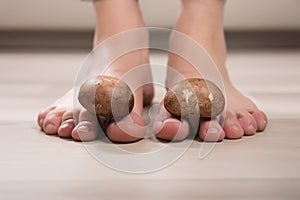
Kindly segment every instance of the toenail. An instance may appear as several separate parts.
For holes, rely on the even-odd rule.
[[[90,131],[89,127],[85,126],[81,126],[76,130],[80,133],[88,133]]]
[[[39,121],[39,125],[43,126],[43,123],[44,119],[42,117]]]
[[[69,128],[71,126],[67,123],[63,124],[61,127],[62,129]]]
[[[209,129],[208,127],[207,134],[215,134],[219,133],[219,129],[215,127],[210,127]]]
[[[263,126],[267,124],[267,121],[265,120],[263,120],[262,123]]]
[[[179,122],[178,119],[177,119],[169,118],[171,119],[167,119],[169,120],[165,122],[168,123],[170,122],[171,123],[178,123]]]
[[[256,131],[255,127],[251,124],[250,126],[249,124],[249,129],[251,132],[251,133]]]
[[[52,124],[48,124],[45,129],[45,132],[48,133],[53,132],[55,126]]]
[[[232,128],[233,129],[236,131],[241,131],[240,127],[237,125],[233,125]]]

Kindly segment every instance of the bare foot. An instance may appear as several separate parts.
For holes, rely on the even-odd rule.
[[[38,124],[45,133],[51,135],[58,135],[65,138],[72,138],[75,140],[89,141],[95,139],[98,133],[97,122],[95,115],[85,110],[73,110],[73,89],[72,89],[43,111],[38,114]],[[108,136],[112,141],[119,142],[132,142],[144,137],[145,131],[145,123],[142,117],[143,106],[151,103],[154,93],[152,86],[147,85],[135,91],[134,96],[135,103],[133,109],[130,114],[131,118],[138,126],[131,126],[130,133],[126,131],[126,127],[120,127],[120,125],[129,124],[125,121],[131,121],[128,117],[118,122],[118,126],[115,122],[109,125],[106,132]],[[105,75],[113,76],[118,78],[120,77],[130,69],[128,68],[123,68],[118,66],[124,63],[128,66],[132,66],[132,68],[148,62],[147,55],[141,55],[139,51],[123,56],[113,63],[109,70],[105,72]],[[151,75],[150,67],[147,76]],[[139,64],[134,64],[132,61],[140,63]],[[142,77],[144,73],[139,76]],[[131,65],[128,65],[129,61]]]
[[[85,110],[73,110],[73,88],[69,92],[38,114],[38,124],[45,133],[51,135],[58,135],[61,137],[72,138],[75,140],[86,141],[93,140],[97,137],[98,131],[97,126],[98,122],[95,118],[94,114],[90,113]],[[137,1],[133,0],[125,1],[111,0],[109,1],[98,1],[94,3],[95,7],[97,21],[95,35],[94,46],[113,35],[131,29],[143,27],[144,25],[138,5]],[[119,125],[126,124],[128,117],[126,117],[117,124],[113,123],[108,126],[106,133],[111,140],[117,142],[132,142],[138,140],[143,137],[146,131],[145,127],[145,123],[142,117],[143,108],[143,104],[150,104],[154,94],[153,87],[149,85],[138,89],[134,93],[135,103],[130,115],[134,123],[139,126],[130,129],[131,133],[127,134]],[[122,56],[113,62],[104,74],[119,78],[133,68],[140,65],[144,65],[149,63],[148,50],[138,50]],[[149,71],[146,75],[148,77],[151,72],[149,67]],[[140,74],[141,79],[145,74]]]
[[[226,47],[224,38],[223,23],[223,8],[226,1],[220,0],[182,0],[182,7],[181,14],[175,28],[176,31],[181,32],[192,38],[206,49],[215,62],[222,77],[224,83],[226,100],[226,115],[225,122],[223,127],[219,124],[217,120],[200,121],[199,134],[200,139],[208,141],[221,141],[225,138],[232,139],[238,139],[245,135],[252,135],[259,131],[263,131],[266,127],[267,123],[267,118],[265,114],[257,108],[253,102],[238,91],[231,83],[225,66],[226,58]],[[173,117],[162,107],[159,115],[156,119],[155,131],[158,138],[169,140],[181,140],[185,138],[189,135],[189,124],[184,120],[181,121]],[[168,65],[173,68],[186,78],[195,78],[199,77],[198,73],[189,62],[174,54],[170,54]],[[177,81],[168,73],[166,82],[168,83]],[[176,41],[170,41],[171,43]]]

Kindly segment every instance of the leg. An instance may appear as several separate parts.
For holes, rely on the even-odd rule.
[[[217,138],[213,137],[217,134],[209,134],[213,136],[205,138],[208,140],[223,140],[225,137],[233,139],[241,138],[244,135],[253,135],[257,131],[263,131],[265,128],[267,123],[267,119],[265,114],[259,110],[253,102],[238,91],[232,84],[225,66],[226,56],[226,46],[224,37],[223,22],[223,13],[225,0],[182,0],[182,4],[181,13],[177,23],[174,29],[191,37],[206,49],[215,62],[221,74],[224,84],[226,92],[227,103],[225,123],[223,129],[215,120],[202,122],[200,126],[199,133],[201,139],[204,139],[207,134],[212,133],[219,133]],[[196,73],[189,63],[180,57],[170,53],[168,65],[181,73],[185,78],[193,77]],[[166,139],[173,139],[174,135],[174,131],[181,123],[185,123],[169,117],[165,121],[163,126],[157,134],[157,136]],[[189,130],[185,130],[180,137],[182,138],[187,136]],[[167,82],[173,82],[172,77],[167,76]],[[210,129],[208,129],[208,125],[212,125]]]
[[[42,129],[47,134],[57,134],[62,137],[72,137],[76,140],[91,140],[96,138],[97,131],[91,120],[92,119],[91,114],[86,111],[80,111],[74,116],[72,107],[73,103],[73,89],[57,101],[52,105],[40,113],[38,117],[38,123]],[[103,0],[94,2],[96,18],[96,26],[94,40],[94,44],[95,48],[102,41],[115,34],[128,30],[143,27],[144,24],[141,13],[139,9],[138,1],[134,0]],[[119,77],[134,67],[139,65],[148,63],[148,50],[138,50],[122,56],[113,62],[105,74],[110,76]],[[133,110],[130,114],[135,123],[142,126],[144,122],[143,118],[141,117],[143,109],[143,99],[147,99],[149,104],[153,96],[153,88],[148,85],[147,90],[142,88],[134,92],[135,102]],[[144,136],[143,130],[132,130],[137,137],[133,137],[124,133],[116,124],[112,124],[107,128],[107,133],[111,140],[119,142],[127,142],[134,141]],[[79,118],[79,122],[76,126],[74,118]],[[149,73],[151,73],[149,68]]]

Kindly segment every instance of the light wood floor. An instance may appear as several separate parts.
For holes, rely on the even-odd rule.
[[[203,143],[196,140],[182,157],[172,165],[156,172],[138,175],[118,172],[107,167],[98,162],[87,152],[82,143],[75,142],[45,135],[40,131],[36,124],[36,117],[37,113],[71,88],[77,71],[87,52],[79,52],[7,51],[1,50],[0,55],[0,131],[0,198],[4,200],[15,199],[165,199],[300,199],[300,50],[268,50],[234,51],[229,54],[228,65],[233,82],[244,92],[255,100],[260,108],[268,114],[270,121],[267,130],[252,137],[245,137],[240,140],[226,140],[222,143],[218,143],[209,155],[203,159],[198,159],[199,149]],[[152,55],[152,62],[163,63],[166,56],[158,53]],[[134,144],[136,148],[140,148],[146,142],[142,141]]]

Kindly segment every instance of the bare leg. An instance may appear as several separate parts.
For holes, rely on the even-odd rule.
[[[53,135],[57,134],[62,137],[71,137],[75,140],[93,140],[97,135],[96,122],[91,119],[95,118],[91,114],[84,110],[79,112],[74,117],[73,110],[73,88],[66,95],[59,99],[52,105],[40,113],[38,117],[38,123],[45,133]],[[99,43],[113,35],[128,30],[144,27],[144,24],[137,0],[101,0],[94,3],[96,18],[96,26],[94,40],[94,46],[96,47]],[[138,50],[122,56],[112,63],[108,70],[104,73],[118,78],[131,69],[136,66],[148,63],[148,50]],[[130,114],[135,123],[141,126],[145,125],[142,117],[143,105],[143,99],[151,100],[153,96],[153,88],[148,86],[147,88],[142,88],[134,92],[135,104],[133,109]],[[107,134],[110,139],[117,142],[129,142],[137,140],[143,137],[145,129],[141,128],[133,131],[130,136],[120,129],[117,125],[113,123],[107,129]],[[79,122],[76,126],[74,118],[79,119]],[[149,74],[151,73],[149,68]]]
[[[223,22],[223,13],[225,0],[181,0],[182,4],[181,13],[177,23],[174,29],[191,37],[204,47],[212,57],[220,72],[225,86],[227,102],[225,126],[221,127],[216,120],[209,121],[205,121],[200,124],[199,134],[200,138],[212,141],[221,141],[225,138],[236,139],[240,138],[244,135],[252,135],[259,131],[263,131],[265,128],[267,123],[267,119],[265,114],[259,110],[253,102],[238,91],[232,84],[225,66],[226,58],[226,46],[224,37]],[[187,127],[186,122],[182,122],[169,116],[161,125],[160,131],[157,127],[157,136],[163,139],[170,140],[174,138],[180,124],[185,125],[182,127]],[[170,53],[168,65],[181,73],[185,78],[194,77],[197,73],[190,64],[180,57]],[[180,139],[185,138],[188,134],[188,129],[183,129],[176,139]],[[167,82],[173,82],[172,77],[167,76]],[[207,128],[211,125],[210,129]]]

